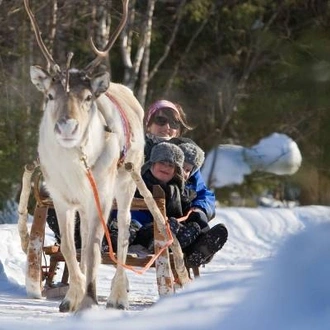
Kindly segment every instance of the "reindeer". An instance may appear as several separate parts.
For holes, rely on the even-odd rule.
[[[97,57],[82,70],[70,69],[71,53],[69,57],[64,71],[55,62],[43,42],[38,25],[30,8],[28,0],[24,0],[25,8],[29,16],[39,46],[48,63],[49,71],[35,65],[29,69],[32,82],[45,97],[44,111],[40,126],[38,148],[41,169],[55,207],[61,234],[61,250],[67,264],[70,278],[70,287],[59,308],[61,312],[84,310],[97,304],[96,285],[97,270],[101,260],[100,247],[104,233],[99,217],[91,185],[86,173],[89,168],[95,181],[99,197],[103,218],[108,219],[114,197],[117,201],[119,232],[117,254],[118,264],[111,286],[111,292],[106,304],[107,308],[128,309],[128,280],[123,266],[125,262],[128,248],[128,229],[130,221],[130,205],[134,195],[136,185],[130,175],[124,168],[123,163],[133,162],[136,170],[140,171],[144,156],[143,109],[131,91],[123,85],[110,82],[109,73],[92,74],[107,54],[126,23],[128,10],[128,0],[123,0],[123,15],[121,21],[103,51],[98,50],[91,39],[91,45]],[[82,241],[81,263],[77,262],[74,241],[74,216],[78,210],[80,216]],[[33,284],[29,290],[33,296]]]

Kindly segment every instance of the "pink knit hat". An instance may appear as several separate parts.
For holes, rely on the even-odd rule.
[[[155,102],[149,107],[146,119],[146,125],[147,127],[150,120],[150,119],[153,114],[161,109],[165,108],[169,108],[171,109],[178,114],[180,118],[182,118],[181,117],[180,113],[175,104],[169,101],[165,100],[159,100]]]

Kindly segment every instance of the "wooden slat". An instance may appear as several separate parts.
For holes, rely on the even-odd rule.
[[[153,256],[153,254],[149,254],[142,257],[134,253],[128,253],[126,261],[126,264],[133,265],[131,266],[143,267],[150,261]],[[58,262],[65,262],[64,256],[63,255],[60,251],[54,252],[56,249],[53,250],[53,246],[48,246],[50,247],[45,247],[44,250],[45,254],[51,256],[51,258],[53,258]],[[101,254],[101,259],[103,264],[108,264],[115,265],[115,264],[107,252],[105,252]],[[81,254],[79,249],[77,252],[77,260],[80,261]],[[114,255],[116,256],[115,252]]]

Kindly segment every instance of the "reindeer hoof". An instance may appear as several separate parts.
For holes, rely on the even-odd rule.
[[[123,304],[117,303],[119,304],[115,304],[111,302],[107,302],[106,307],[108,309],[113,308],[111,309],[126,310],[129,309]]]
[[[70,311],[70,302],[67,300],[63,300],[60,305],[59,307],[59,311],[63,313],[66,313]]]

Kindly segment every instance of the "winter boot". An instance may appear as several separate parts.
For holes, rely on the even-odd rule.
[[[217,224],[204,234],[200,235],[196,242],[189,247],[186,252],[186,257],[185,259],[186,263],[186,267],[190,268],[194,267],[198,267],[203,264],[209,263],[214,254],[221,249],[227,240],[228,234],[226,227],[222,224]]]
[[[129,229],[129,245],[132,245],[137,236],[138,231],[140,230],[142,226],[140,222],[134,219],[131,219],[131,221]]]
[[[117,219],[114,218],[109,221],[108,226],[113,250],[116,252],[117,251],[118,231],[118,223]],[[129,231],[129,245],[131,245],[135,239],[137,235],[137,233],[141,227],[141,224],[137,221],[133,219],[132,219],[130,224]],[[109,250],[108,244],[105,237],[104,237],[102,245],[102,248],[104,252],[108,252]]]
[[[113,251],[116,252],[117,250],[118,232],[118,223],[116,218],[112,219],[109,219],[107,226],[108,226],[108,230],[110,234],[110,237]],[[108,242],[106,238],[106,236],[104,236],[102,243],[102,251],[105,252],[109,252],[110,249],[109,248]]]
[[[146,248],[148,249],[152,246],[153,249],[153,240],[154,234],[153,223],[149,223],[142,226],[137,233],[136,239],[134,240],[133,244],[136,245],[141,245]]]
[[[49,227],[54,233],[57,245],[58,244],[62,243],[61,242],[60,232],[58,223],[56,213],[54,208],[49,208],[47,214],[46,221]]]

